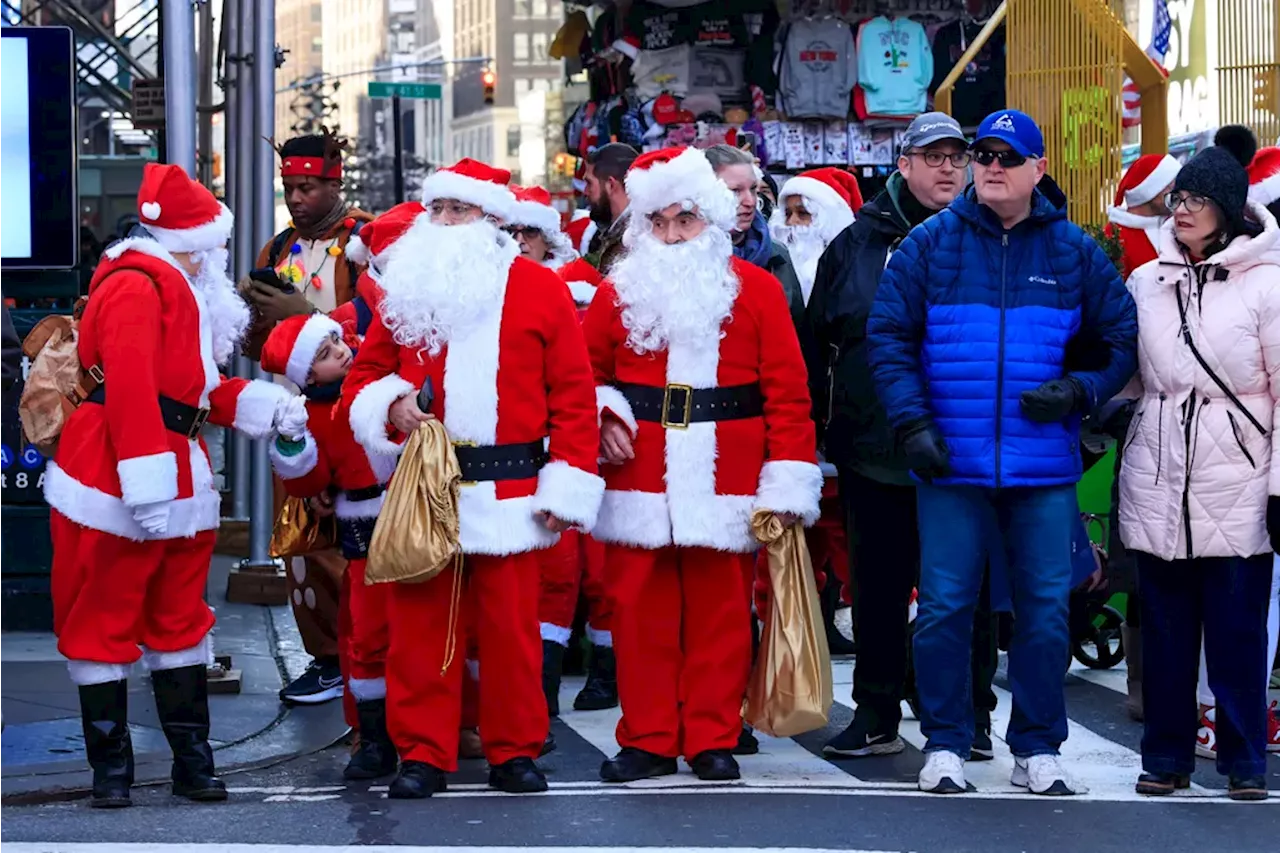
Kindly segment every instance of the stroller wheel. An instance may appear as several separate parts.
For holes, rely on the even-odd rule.
[[[1124,620],[1123,615],[1114,607],[1104,604],[1092,613],[1088,629],[1083,635],[1073,637],[1072,654],[1075,659],[1085,666],[1092,669],[1110,669],[1122,661],[1125,656],[1121,632],[1121,626]]]

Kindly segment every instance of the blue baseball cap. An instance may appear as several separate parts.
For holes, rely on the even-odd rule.
[[[1030,116],[1020,111],[1011,109],[991,113],[980,124],[973,143],[974,148],[986,139],[994,139],[1005,142],[1014,150],[1025,157],[1042,158],[1045,153],[1044,139],[1041,131]]]

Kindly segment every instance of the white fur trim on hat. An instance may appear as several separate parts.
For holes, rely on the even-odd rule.
[[[811,215],[816,214],[815,222],[825,241],[829,243],[838,234],[853,223],[855,217],[849,203],[829,185],[819,180],[801,175],[791,178],[780,189],[776,209],[785,209],[785,199],[792,196],[800,196],[806,201],[806,209]]]
[[[285,376],[300,388],[306,387],[309,374],[317,352],[326,339],[331,335],[335,334],[341,337],[342,327],[325,314],[317,313],[307,319],[300,331],[291,350],[285,369]]]
[[[1179,161],[1169,155],[1165,155],[1150,175],[1136,186],[1125,193],[1125,202],[1127,207],[1138,206],[1152,201],[1167,186],[1173,182],[1181,168]]]
[[[569,281],[567,285],[574,300],[577,305],[588,305],[592,302],[597,291],[597,286],[585,281]]]
[[[505,218],[507,224],[532,227],[537,228],[549,236],[560,231],[561,218],[559,212],[549,206],[529,201],[517,201],[512,204],[509,212]]]
[[[453,199],[482,208],[487,214],[507,219],[515,203],[514,197],[508,188],[490,181],[481,180],[450,171],[442,170],[429,175],[422,183],[422,201],[425,206],[437,199]]]
[[[1280,172],[1266,178],[1250,186],[1248,196],[1250,200],[1266,206],[1280,199]]]
[[[370,255],[369,248],[360,237],[359,234],[352,234],[348,240],[344,252],[345,255],[349,261],[357,265],[363,266],[368,264]]]
[[[1117,225],[1144,231],[1149,228],[1158,228],[1162,222],[1162,218],[1158,216],[1144,216],[1133,213],[1126,208],[1110,207],[1107,211],[1109,221]]]
[[[736,220],[736,201],[734,195],[718,177],[703,152],[693,148],[688,148],[669,161],[654,164],[648,168],[628,171],[625,181],[630,210],[629,224],[638,227],[648,215],[678,203],[689,201],[696,205],[706,221],[726,231],[732,230]]]
[[[234,226],[234,215],[224,204],[219,204],[220,212],[215,219],[207,223],[193,228],[183,229],[168,229],[144,223],[143,227],[170,253],[187,253],[205,251],[221,248],[228,243]]]

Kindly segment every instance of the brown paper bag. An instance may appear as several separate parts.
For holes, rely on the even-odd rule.
[[[393,582],[424,582],[436,576],[454,561],[459,553],[458,499],[461,477],[460,467],[447,431],[437,419],[423,424],[408,438],[389,487],[371,539],[365,575],[366,584]]]
[[[757,539],[767,546],[771,586],[770,607],[762,635],[759,653],[748,686],[745,718],[753,727],[775,737],[790,737],[826,726],[833,701],[832,669],[815,581],[802,526],[797,523],[786,529],[772,512],[759,510],[752,517],[752,529]]]
[[[306,499],[290,496],[284,501],[274,527],[268,553],[272,558],[286,558],[305,555],[334,548],[338,538],[335,518],[331,516],[320,516],[312,510]]]

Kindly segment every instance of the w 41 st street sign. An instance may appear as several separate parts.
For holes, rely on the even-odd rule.
[[[397,97],[409,99],[442,99],[442,88],[440,84],[424,83],[384,82],[373,81],[368,83],[367,94],[369,98],[388,98]]]

